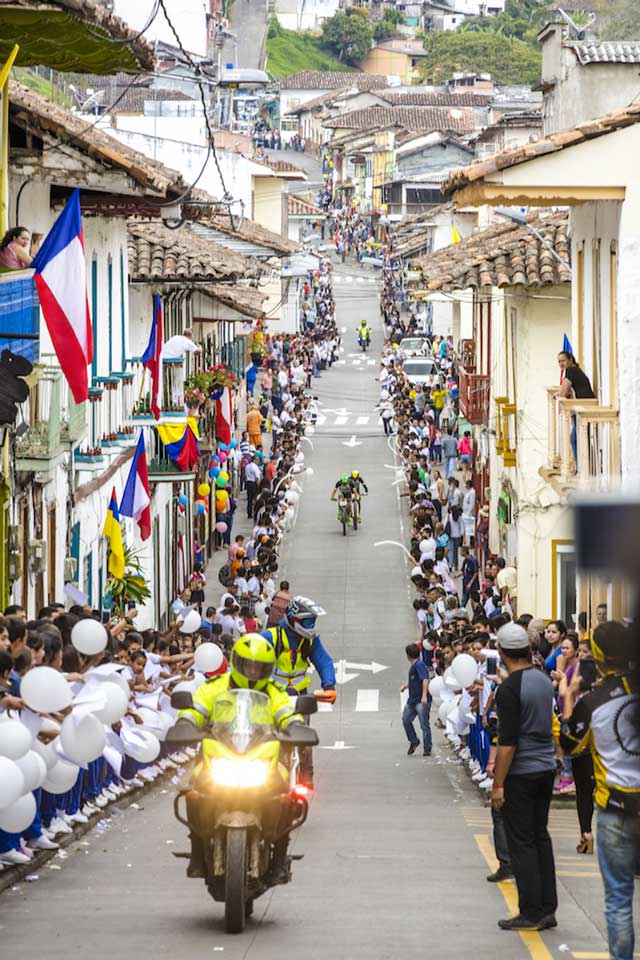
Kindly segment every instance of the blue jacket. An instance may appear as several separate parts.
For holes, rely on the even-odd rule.
[[[318,673],[323,689],[329,686],[335,686],[336,680],[332,658],[323,646],[319,636],[315,635],[312,641],[310,654],[308,659]],[[297,651],[299,645],[304,640],[287,626],[285,619],[283,617],[278,626],[285,632],[291,650]],[[266,631],[262,635],[273,644],[274,638],[270,631]]]

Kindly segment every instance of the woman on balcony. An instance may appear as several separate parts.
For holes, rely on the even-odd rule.
[[[33,259],[28,252],[31,239],[30,231],[23,227],[18,226],[7,231],[0,245],[0,272],[4,272],[28,268],[31,264]]]
[[[562,374],[562,380],[559,390],[555,393],[556,398],[573,399],[594,399],[594,393],[588,377],[579,366],[573,354],[563,350],[558,355],[558,361]],[[570,444],[577,471],[577,434],[576,417],[573,413],[571,419]]]

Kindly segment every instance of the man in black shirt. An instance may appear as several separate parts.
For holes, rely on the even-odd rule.
[[[558,355],[558,363],[564,375],[559,389],[554,396],[570,399],[594,399],[594,393],[588,377],[579,366],[572,354],[566,351],[561,351]],[[572,452],[577,465],[577,442],[576,417],[572,414],[572,424],[570,438]]]
[[[555,749],[552,729],[554,698],[553,686],[547,676],[532,666],[529,640],[525,628],[510,622],[497,631],[497,646],[509,676],[497,689],[495,700],[498,718],[498,746],[491,799],[494,809],[502,810],[512,868],[519,896],[519,915],[498,921],[499,928],[507,930],[543,930],[556,926],[557,898],[553,849],[547,826],[555,772]]]

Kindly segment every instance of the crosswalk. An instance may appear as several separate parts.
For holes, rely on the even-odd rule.
[[[359,688],[355,690],[350,686],[340,691],[338,695],[342,701],[340,708],[343,713],[355,712],[359,713],[366,712],[379,712],[381,708],[381,698],[379,689]],[[334,704],[319,702],[318,707],[318,712],[334,712],[338,707],[338,703]]]
[[[350,365],[358,367],[366,366],[371,367],[376,366],[378,362],[374,359],[366,357],[366,355],[362,355],[361,357],[357,357],[338,360],[334,362],[334,366],[343,365]]]
[[[370,416],[366,415],[358,415],[346,413],[334,414],[326,414],[319,414],[316,421],[316,427],[320,427],[325,426],[330,427],[345,426],[349,425],[354,426],[361,427],[369,425],[382,425],[382,420],[376,413]]]
[[[375,276],[358,276],[339,274],[334,272],[333,279],[333,284],[348,284],[352,283],[367,284],[379,284],[379,278]]]

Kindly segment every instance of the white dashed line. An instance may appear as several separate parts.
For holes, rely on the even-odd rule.
[[[339,416],[338,418],[337,416],[334,424],[335,426],[339,426],[347,424],[349,418],[346,416]]]
[[[355,712],[375,712],[379,711],[379,689],[359,689],[357,693]]]
[[[356,418],[356,425],[364,425],[368,424],[369,420],[369,416],[360,416]]]

